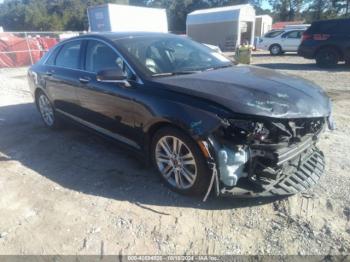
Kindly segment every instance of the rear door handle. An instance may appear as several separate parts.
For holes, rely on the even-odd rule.
[[[80,83],[85,84],[89,83],[91,79],[92,78],[86,77],[83,77],[79,78]]]

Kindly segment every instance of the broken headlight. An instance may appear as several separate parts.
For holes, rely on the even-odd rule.
[[[277,144],[286,143],[288,144],[301,142],[305,136],[311,135],[316,136],[322,131],[325,122],[325,118],[317,118],[313,119],[288,119],[269,121],[261,121],[233,119],[229,121],[229,125],[226,126],[224,132],[224,137],[236,144]]]
[[[240,144],[250,144],[256,142],[263,142],[269,137],[270,131],[265,127],[264,123],[250,120],[233,119],[235,120],[229,120],[229,125],[223,131],[225,137],[231,141]]]

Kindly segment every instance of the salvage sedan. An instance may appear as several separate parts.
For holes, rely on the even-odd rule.
[[[316,145],[318,138],[326,127],[333,128],[330,100],[318,86],[304,80],[257,67],[236,65],[220,54],[203,45],[186,38],[169,34],[143,33],[108,33],[86,35],[61,42],[27,71],[30,88],[44,123],[51,128],[62,126],[62,120],[69,119],[122,143],[154,165],[164,182],[172,189],[180,193],[209,195],[212,190],[218,195],[255,196],[290,195],[307,189],[315,184],[324,173],[324,156]]]

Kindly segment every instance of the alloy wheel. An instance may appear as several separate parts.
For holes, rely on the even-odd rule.
[[[176,137],[172,136],[163,136],[157,143],[155,149],[155,158],[158,168],[162,175],[170,184],[176,188],[181,189],[187,189],[192,187],[196,180],[197,174],[197,165],[193,154],[187,145],[183,141]]]
[[[281,48],[277,45],[275,45],[271,47],[271,53],[274,55],[279,55],[281,52]]]
[[[48,99],[44,94],[42,94],[39,96],[38,103],[39,109],[43,119],[46,125],[47,124],[49,126],[53,126],[55,121],[54,111],[49,100]]]

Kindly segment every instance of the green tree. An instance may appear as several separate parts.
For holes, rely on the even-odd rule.
[[[108,3],[129,4],[143,6],[163,8],[167,9],[169,24],[169,30],[177,32],[185,32],[187,14],[195,10],[229,5],[250,3],[255,6],[257,14],[270,14],[269,10],[265,10],[261,9],[261,0],[73,0],[5,0],[0,6],[0,25],[4,27],[6,31],[38,31],[73,30],[80,31],[88,29],[87,7]],[[349,6],[350,0],[269,0],[272,7],[275,20],[279,21],[281,20],[285,21],[305,19],[309,22],[319,19],[333,18],[338,17],[350,17],[350,13]]]
[[[301,17],[301,12],[305,2],[304,0],[270,0],[269,2],[273,9],[275,16],[274,14],[274,19],[277,21],[292,21],[299,20],[303,17]]]
[[[306,18],[307,22],[311,22],[317,20],[327,19],[331,19],[343,17],[350,17],[350,0],[309,0],[308,2],[307,0],[308,8],[304,11],[304,15]]]

